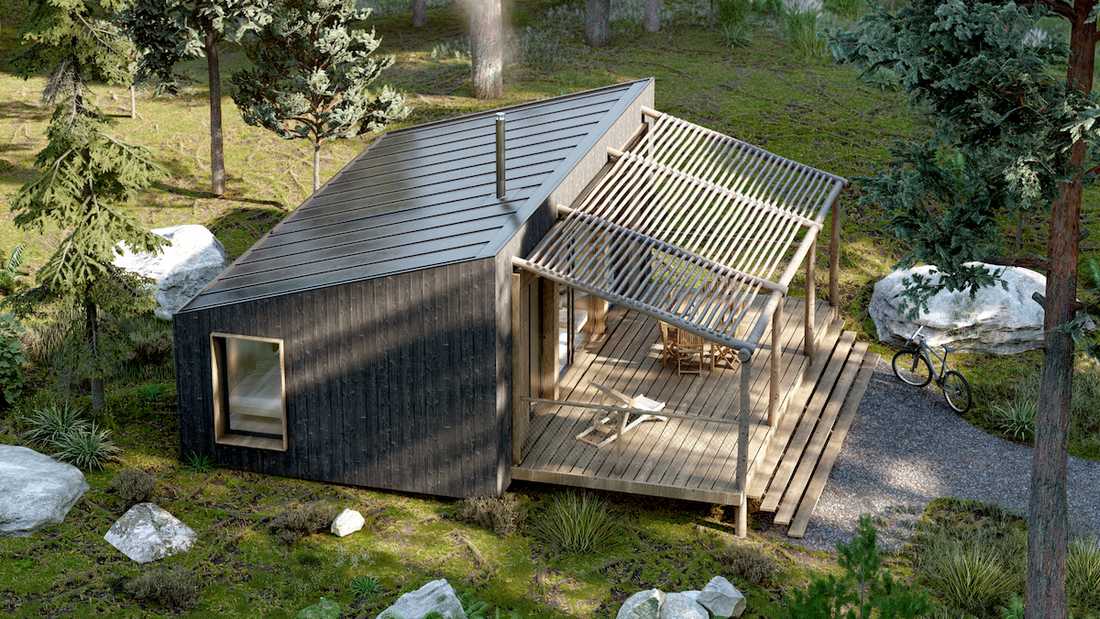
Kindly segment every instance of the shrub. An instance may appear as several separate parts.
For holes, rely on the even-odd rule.
[[[715,4],[715,15],[719,26],[724,28],[730,26],[742,26],[747,20],[753,9],[753,4],[752,0],[718,0]]]
[[[372,576],[360,576],[351,580],[350,587],[353,594],[359,599],[370,600],[376,597],[382,593],[383,589],[379,580]]]
[[[1018,392],[1008,403],[993,406],[989,413],[989,420],[996,430],[1006,436],[1022,442],[1030,443],[1034,437],[1035,423],[1037,412],[1037,402],[1034,396]]]
[[[1066,565],[1066,582],[1067,594],[1072,605],[1081,613],[1091,615],[1100,612],[1100,541],[1094,538],[1082,538],[1074,541],[1071,545],[1068,553]]]
[[[12,314],[2,313],[0,317],[0,407],[5,403],[13,405],[20,392],[24,383],[23,369],[26,359],[24,354],[22,338],[23,334],[22,326]]]
[[[139,503],[146,502],[152,498],[156,484],[156,480],[153,475],[141,469],[129,468],[121,471],[112,481],[110,485],[110,490],[122,499],[126,507]]]
[[[517,531],[522,525],[526,516],[526,511],[515,494],[505,494],[499,497],[483,497],[463,499],[459,504],[454,517],[459,521],[487,528],[502,536],[507,536]]]
[[[715,555],[716,560],[722,565],[724,571],[732,574],[743,580],[767,590],[776,586],[781,569],[775,557],[755,544],[734,543],[724,546]]]
[[[984,616],[992,615],[996,609],[1006,604],[1015,592],[1016,578],[1005,566],[995,551],[977,543],[961,544],[956,542],[939,546],[937,554],[922,566],[923,576],[949,610]]]
[[[192,573],[179,566],[170,568],[154,567],[146,570],[127,582],[124,588],[131,596],[140,601],[156,604],[174,609],[185,610],[194,606],[197,602],[200,590],[199,581]]]
[[[79,409],[65,404],[52,404],[33,410],[23,421],[25,429],[24,435],[27,440],[52,450],[57,448],[63,436],[73,431],[87,430],[88,423]]]
[[[116,458],[120,450],[110,439],[109,433],[106,429],[98,428],[94,422],[85,427],[74,428],[62,435],[56,444],[57,452],[53,455],[59,460],[70,463],[83,470],[100,470],[107,462]]]
[[[782,616],[792,619],[821,618],[869,619],[874,616],[886,616],[898,619],[925,617],[931,612],[931,606],[926,596],[922,593],[908,589],[894,579],[888,570],[883,569],[876,539],[877,534],[869,516],[861,516],[858,534],[849,544],[838,544],[838,563],[844,572],[840,577],[829,575],[815,578],[808,588],[796,590],[787,595]]]
[[[328,530],[338,511],[334,506],[321,502],[313,502],[304,504],[288,506],[286,510],[274,517],[269,524],[272,534],[285,543],[291,544],[308,535]]]
[[[534,535],[543,542],[560,551],[570,553],[579,553],[602,549],[611,542],[612,538],[619,530],[615,520],[602,500],[592,495],[570,491],[566,493],[556,495],[550,500],[550,504],[538,514],[533,527]]]

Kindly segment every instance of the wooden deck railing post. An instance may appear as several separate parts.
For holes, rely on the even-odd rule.
[[[809,357],[813,357],[815,350],[815,326],[814,321],[816,305],[815,265],[816,261],[816,239],[812,242],[806,258],[805,313],[804,352]]]
[[[540,385],[539,392],[542,398],[558,399],[559,341],[559,309],[560,303],[558,291],[558,283],[553,280],[545,278],[539,278],[539,369]]]
[[[511,278],[511,320],[512,348],[512,452],[513,464],[518,465],[522,463],[530,420],[530,405],[523,399],[531,395],[529,385],[530,375],[526,368],[526,363],[529,359],[529,329],[523,318],[523,306],[525,299],[525,281],[529,276],[522,273],[512,273]]]
[[[783,320],[784,300],[781,298],[773,313],[771,327],[771,348],[769,386],[768,415],[768,424],[773,427],[778,423],[778,416],[777,412],[779,395],[780,372],[781,368]]]
[[[751,408],[750,390],[751,386],[751,352],[744,350],[740,350],[739,355],[741,361],[739,395],[737,458],[736,463],[736,480],[737,490],[740,501],[738,508],[737,536],[743,538],[747,537],[748,519],[748,507],[747,494],[749,431]]]
[[[832,205],[831,220],[831,231],[829,255],[830,262],[829,279],[829,302],[831,306],[837,307],[839,303],[839,299],[838,288],[840,248],[840,204],[837,202]]]

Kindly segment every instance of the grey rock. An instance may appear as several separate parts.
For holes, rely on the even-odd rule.
[[[0,444],[0,535],[24,536],[49,523],[61,523],[70,509],[89,487],[79,469],[28,448]]]
[[[415,591],[404,594],[391,606],[378,615],[376,619],[420,619],[432,613],[436,613],[444,619],[466,619],[466,615],[458,598],[450,584],[444,578],[429,582]]]
[[[147,563],[187,551],[191,547],[196,537],[195,533],[192,529],[165,510],[152,503],[141,503],[133,506],[114,523],[104,537],[106,541],[131,559],[139,563]]]
[[[928,311],[911,321],[900,308],[906,278],[918,273],[935,282],[939,277],[930,265],[895,271],[875,284],[869,310],[876,327],[878,337],[882,342],[900,344],[922,326],[921,334],[931,346],[950,345],[951,349],[1004,355],[1040,348],[1043,342],[1043,308],[1031,298],[1034,292],[1044,293],[1045,276],[1023,268],[986,265],[990,269],[1003,270],[1001,277],[1007,288],[999,283],[983,288],[972,298],[969,292],[955,292],[941,291],[929,299]]]
[[[722,576],[716,576],[710,580],[697,597],[698,603],[704,607],[715,617],[740,617],[746,609],[746,601],[744,596],[735,586]]]
[[[317,603],[302,609],[297,613],[296,619],[340,619],[341,615],[341,607],[335,602],[322,597]]]
[[[709,615],[707,609],[700,605],[693,596],[686,592],[679,593],[670,593],[666,594],[664,602],[660,608],[659,619],[709,619]]]
[[[153,293],[157,303],[156,316],[168,320],[209,284],[227,266],[227,253],[222,245],[206,227],[193,224],[175,226],[155,229],[150,231],[170,241],[159,253],[133,252],[124,244],[120,243],[118,249],[120,253],[112,262],[115,266],[154,280]]]
[[[617,614],[615,619],[659,619],[661,615],[660,610],[666,598],[665,594],[656,588],[637,592],[624,601]]]

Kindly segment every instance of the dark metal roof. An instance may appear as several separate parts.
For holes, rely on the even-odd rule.
[[[649,79],[440,121],[384,134],[224,271],[181,311],[188,311],[308,290],[495,255],[603,134],[644,89]],[[495,196],[495,143],[494,112],[507,112],[506,152],[507,193],[503,201]]]

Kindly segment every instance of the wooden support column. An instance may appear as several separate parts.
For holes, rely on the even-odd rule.
[[[530,425],[530,405],[524,398],[531,396],[529,363],[530,357],[529,325],[526,319],[530,314],[525,293],[530,276],[523,272],[511,274],[511,318],[512,348],[512,454],[513,464],[521,464],[524,454],[524,449]]]
[[[738,508],[737,536],[741,538],[747,537],[748,521],[748,509],[747,492],[749,433],[751,406],[750,392],[751,386],[751,354],[742,350],[739,354],[741,359],[739,395],[738,428],[738,435],[736,469],[736,478],[737,490],[740,500]]]
[[[807,356],[812,357],[815,351],[815,326],[814,321],[816,301],[815,267],[816,259],[816,238],[811,244],[806,260],[805,306],[804,343],[804,351]]]
[[[769,386],[768,415],[768,423],[772,428],[778,423],[778,406],[782,353],[782,340],[784,308],[784,300],[782,296],[773,313],[771,324],[771,348]]]
[[[559,306],[558,285],[555,281],[545,278],[540,278],[538,282],[539,288],[539,368],[540,385],[539,390],[540,397],[551,399],[558,399],[559,337]]]
[[[833,204],[831,215],[831,231],[829,255],[830,264],[829,269],[829,302],[831,306],[837,307],[839,303],[838,283],[839,273],[840,243],[840,204],[837,202]]]
[[[587,319],[584,328],[588,335],[588,341],[591,342],[603,335],[606,329],[606,317],[609,305],[607,301],[592,294],[588,294],[586,298]]]

